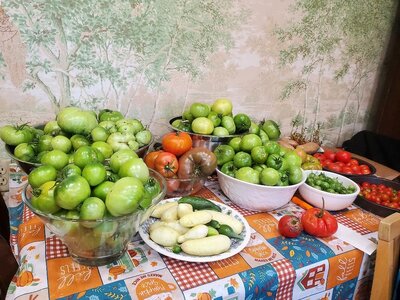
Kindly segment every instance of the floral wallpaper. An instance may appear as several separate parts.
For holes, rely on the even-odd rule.
[[[157,136],[168,130],[168,120],[179,115],[192,103],[198,101],[209,103],[220,97],[228,97],[234,104],[234,113],[248,113],[254,121],[269,118],[279,122],[283,134],[287,135],[294,130],[304,132],[319,131],[325,145],[338,145],[366,126],[379,71],[394,16],[396,0],[267,0],[76,0],[72,1],[54,0],[2,0],[0,6],[0,124],[29,122],[38,123],[52,119],[60,108],[71,105],[97,110],[103,108],[117,109],[127,116],[141,119]]]

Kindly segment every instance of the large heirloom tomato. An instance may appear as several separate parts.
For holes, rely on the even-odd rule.
[[[203,147],[196,147],[198,148],[193,148],[180,157],[179,161],[179,165],[178,178],[189,178],[197,176],[200,177],[211,175],[215,170],[217,166],[217,159],[214,153],[207,149]]]
[[[177,156],[180,156],[192,148],[192,140],[189,134],[188,134],[184,132],[172,132],[163,136],[162,140],[162,144],[163,150],[164,150],[173,154]]]

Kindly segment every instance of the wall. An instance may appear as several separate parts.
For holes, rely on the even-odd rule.
[[[378,73],[393,19],[396,0],[343,1],[339,0],[240,0],[234,1],[146,0],[83,0],[69,1],[47,0],[2,0],[0,15],[0,52],[0,124],[29,122],[36,123],[52,119],[60,107],[75,105],[92,109],[108,108],[117,109],[130,117],[140,118],[156,135],[166,132],[169,119],[182,113],[185,107],[196,101],[210,102],[219,97],[228,97],[234,103],[234,113],[246,112],[255,120],[270,118],[279,122],[285,135],[295,129],[309,134],[318,129],[325,145],[338,145],[358,131],[366,127]]]

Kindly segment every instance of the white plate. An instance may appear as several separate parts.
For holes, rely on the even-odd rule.
[[[222,213],[230,215],[241,222],[244,225],[243,230],[240,235],[243,237],[243,240],[231,239],[232,244],[229,250],[225,252],[218,255],[208,256],[195,256],[189,255],[183,252],[177,254],[172,252],[172,250],[157,244],[150,239],[148,230],[150,225],[160,219],[151,217],[142,224],[139,229],[139,233],[144,242],[153,249],[158,252],[164,255],[175,259],[180,260],[191,262],[211,262],[220,260],[225,259],[234,255],[238,253],[245,248],[248,243],[250,239],[251,233],[250,227],[248,223],[244,217],[237,211],[230,207],[224,204],[210,200],[221,208]],[[162,200],[159,204],[169,202],[178,201],[180,197]]]

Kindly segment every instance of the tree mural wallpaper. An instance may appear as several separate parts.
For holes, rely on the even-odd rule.
[[[255,120],[271,118],[279,122],[283,133],[288,134],[294,128],[310,133],[317,129],[321,131],[325,143],[338,145],[357,131],[366,127],[375,83],[393,20],[396,0],[345,1],[335,0],[287,0],[283,1],[241,0],[198,1],[194,0],[78,0],[71,1],[52,0],[2,0],[0,12],[1,23],[0,40],[0,79],[1,123],[19,122],[26,117],[34,122],[52,117],[62,107],[73,105],[93,109],[110,108],[119,110],[127,116],[141,118],[155,133],[165,131],[168,119],[182,113],[183,109],[195,101],[211,102],[217,97],[229,97],[234,105],[234,111],[248,113]]]

